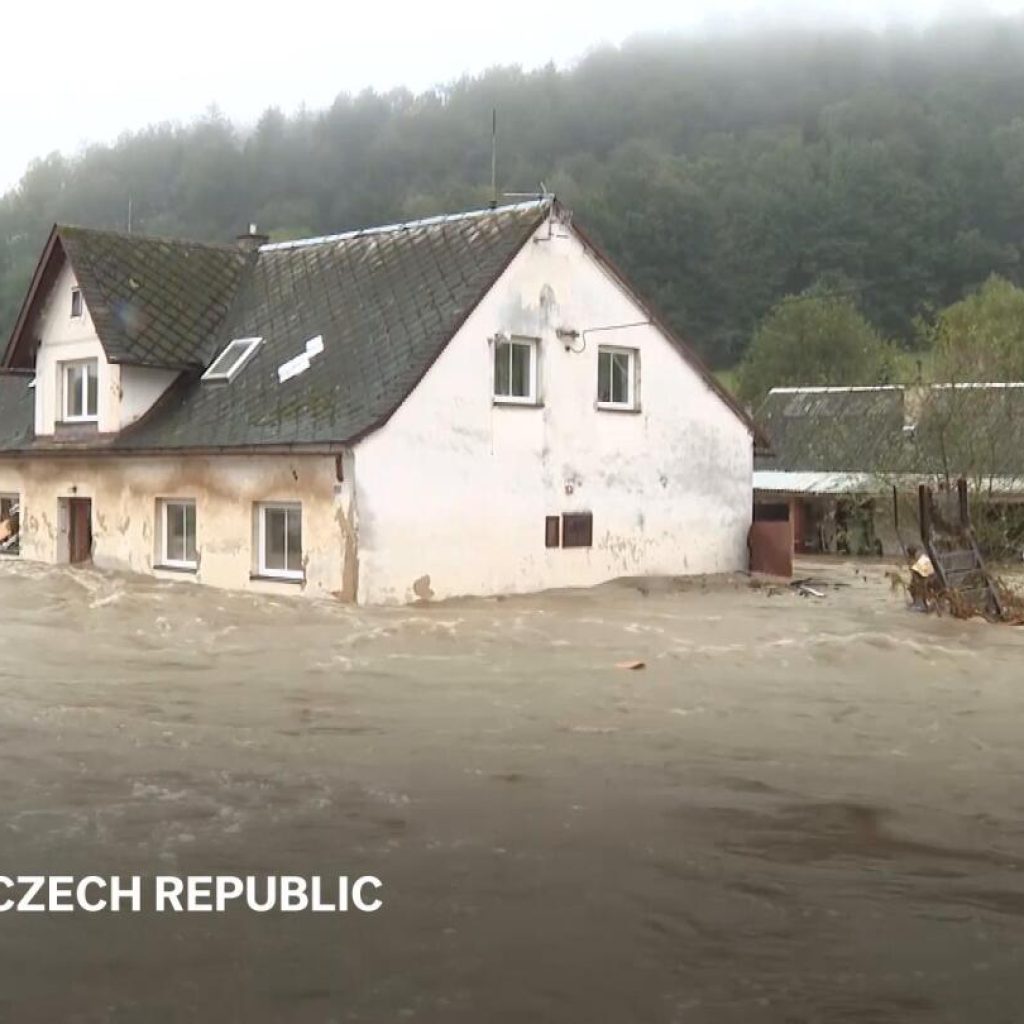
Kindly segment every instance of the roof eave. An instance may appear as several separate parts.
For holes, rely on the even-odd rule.
[[[29,288],[26,293],[7,344],[1,366],[6,369],[12,368],[12,361],[19,347],[38,293],[47,271],[55,249],[59,242],[59,225],[54,224],[50,232],[32,277]],[[68,257],[61,246],[62,256]]]
[[[126,447],[114,445],[81,445],[77,444],[53,445],[33,445],[17,448],[0,449],[0,458],[119,458],[188,457],[228,456],[242,454],[285,455],[338,455],[350,449],[351,445],[344,442],[299,442],[285,443],[277,442],[187,447]]]
[[[604,268],[630,295],[651,322],[673,345],[703,380],[706,385],[720,398],[749,431],[756,446],[770,449],[770,440],[761,430],[750,414],[738,401],[714,376],[710,369],[693,347],[672,328],[662,313],[648,300],[642,296],[614,260],[579,224],[574,217],[571,227],[584,245]]]

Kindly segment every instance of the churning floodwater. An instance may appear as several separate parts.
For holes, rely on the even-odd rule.
[[[817,564],[812,571],[841,584],[817,599],[731,580],[685,586],[615,584],[584,592],[378,610],[225,593],[178,584],[7,562],[0,564],[0,874],[379,875],[385,906],[375,914],[209,914],[0,914],[0,1020],[15,1022],[507,1022],[511,1024],[1020,1021],[1024,983],[1024,632],[911,614],[877,568]]]

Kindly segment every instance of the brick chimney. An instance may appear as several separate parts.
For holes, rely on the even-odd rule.
[[[236,239],[237,245],[242,249],[248,252],[255,252],[263,245],[269,242],[269,236],[258,231],[256,223],[250,223],[247,233],[238,235]]]

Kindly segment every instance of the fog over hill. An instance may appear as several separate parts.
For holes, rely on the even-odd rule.
[[[252,220],[279,238],[322,233],[485,205],[489,198],[491,110],[497,108],[499,191],[534,191],[542,181],[563,199],[682,331],[717,366],[731,365],[741,355],[759,318],[780,297],[819,284],[853,294],[874,325],[905,347],[913,342],[916,320],[959,298],[995,271],[1020,283],[1024,224],[1024,19],[992,17],[919,29],[787,28],[684,37],[647,37],[593,51],[568,67],[499,67],[418,93],[403,89],[340,95],[328,108],[287,114],[270,108],[252,126],[240,127],[213,110],[189,125],[158,124],[70,156],[52,155],[33,163],[17,186],[0,199],[0,324],[9,329],[49,227],[55,220],[124,229],[130,198],[136,232],[227,240]]]

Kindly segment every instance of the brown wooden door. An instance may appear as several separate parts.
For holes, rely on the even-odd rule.
[[[91,517],[91,499],[69,499],[69,560],[72,564],[85,562],[91,560],[92,548]]]

